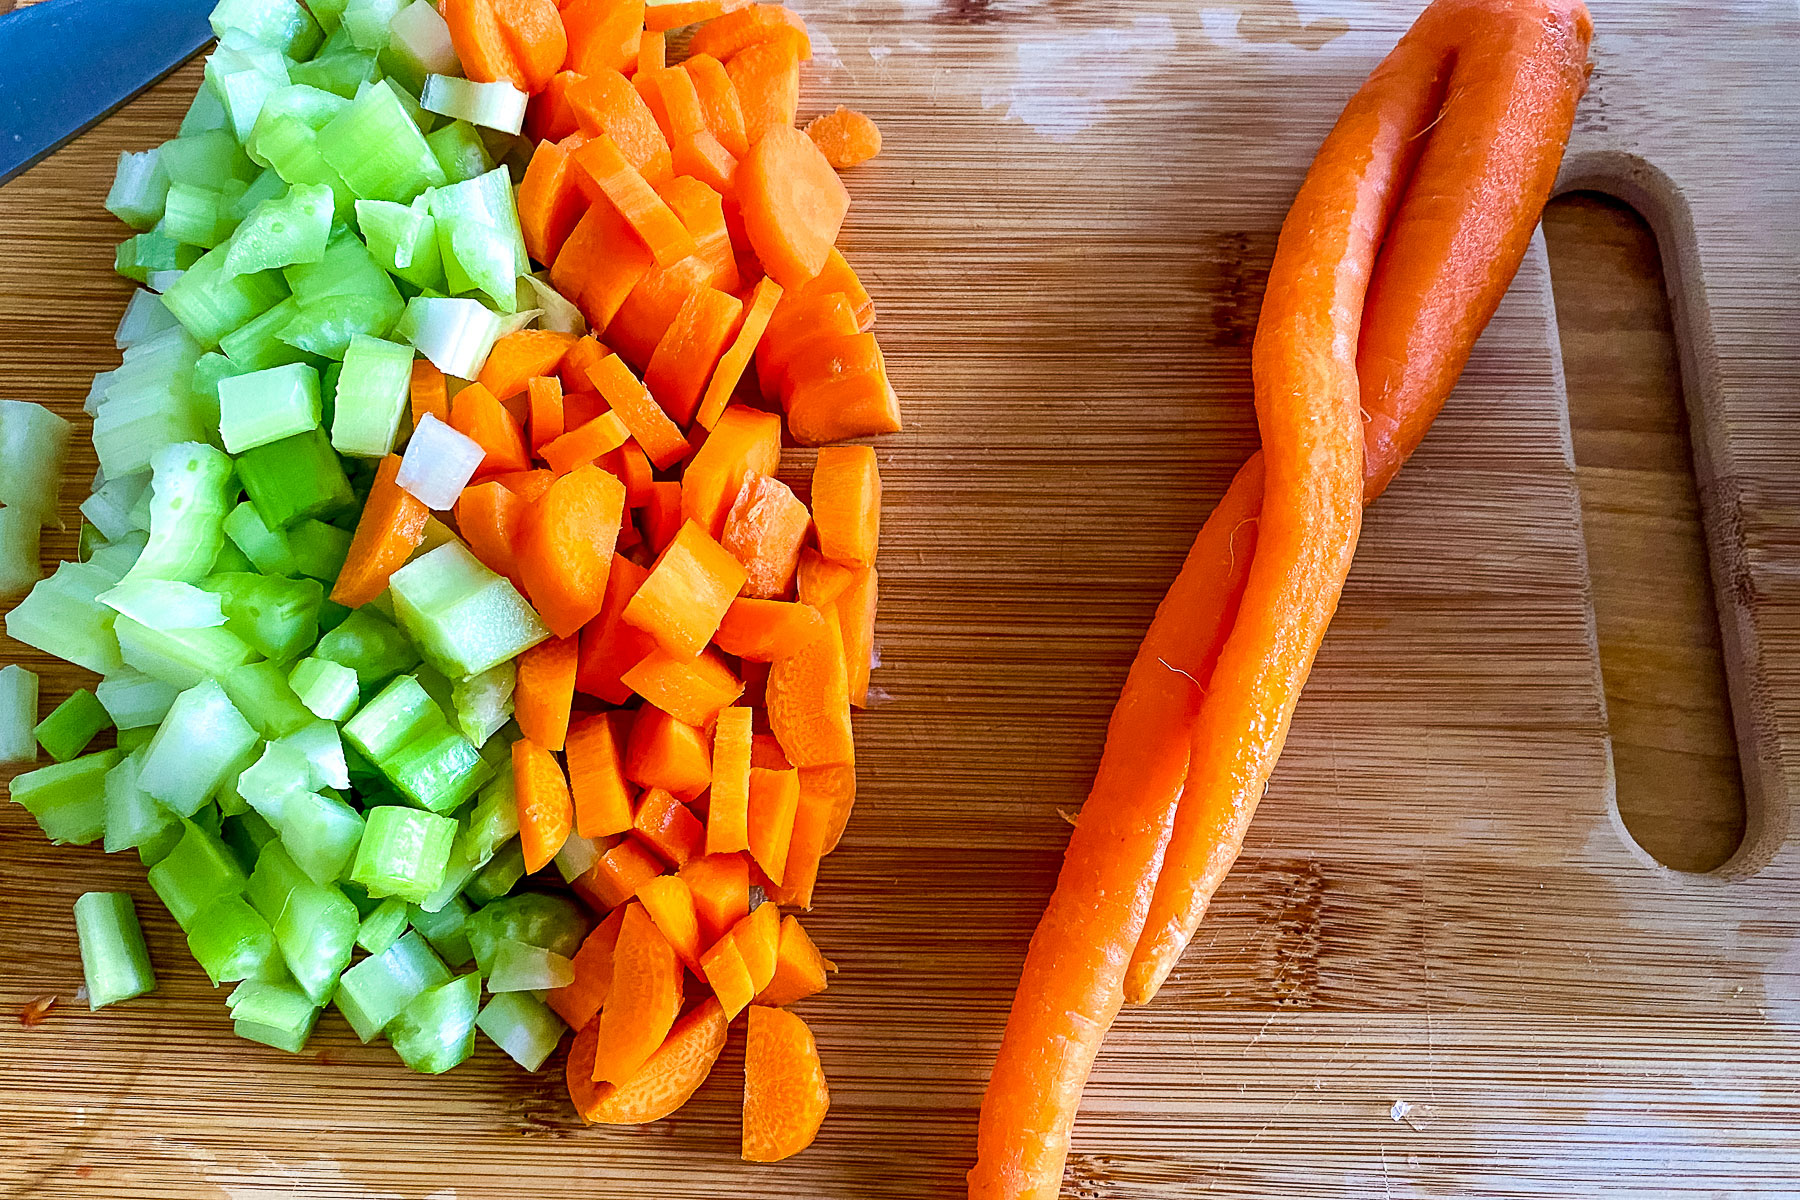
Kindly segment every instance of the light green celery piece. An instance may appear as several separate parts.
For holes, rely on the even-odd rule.
[[[291,295],[271,308],[248,321],[223,337],[218,348],[237,369],[229,374],[241,375],[293,363],[307,363],[312,356],[280,339],[279,335],[299,314],[299,305]],[[222,377],[211,391],[215,400],[223,381]]]
[[[340,974],[349,963],[360,921],[355,905],[338,887],[309,878],[302,864],[295,861],[286,841],[265,845],[246,889],[250,902],[273,926],[282,959],[293,977],[315,1004],[328,1002]]]
[[[455,682],[452,691],[452,706],[454,721],[464,737],[477,747],[483,747],[510,719],[514,710],[513,698],[516,687],[517,670],[514,661],[507,660],[488,669]]]
[[[406,0],[349,0],[341,15],[341,23],[355,45],[364,50],[379,51],[387,45],[389,38],[389,26],[395,15],[404,7]]]
[[[79,897],[74,904],[74,917],[90,1011],[146,994],[157,986],[149,955],[131,896],[125,893],[88,892]]]
[[[25,401],[0,400],[0,504],[20,508],[35,515],[42,523],[54,523],[60,478],[72,429],[70,423],[42,405]]]
[[[5,618],[6,633],[15,640],[102,675],[112,674],[122,665],[120,647],[114,633],[116,614],[95,598],[115,584],[118,579],[90,563],[62,563],[52,576],[36,584]]]
[[[220,836],[231,849],[240,866],[247,870],[252,870],[262,849],[279,838],[276,831],[259,813],[247,810],[227,817],[221,823]]]
[[[401,626],[430,663],[453,681],[478,674],[515,657],[547,638],[550,632],[509,581],[489,570],[460,542],[449,542],[407,564],[391,576],[389,586]]]
[[[436,223],[427,210],[421,196],[409,205],[377,200],[357,200],[356,205],[358,224],[373,259],[385,270],[417,288],[443,290],[447,286],[437,242]]]
[[[286,537],[292,551],[296,567],[300,574],[328,584],[333,583],[341,572],[353,538],[351,531],[310,518],[299,522],[286,531]]]
[[[137,785],[143,754],[139,750],[124,757],[106,774],[103,790],[104,818],[105,824],[103,848],[109,853],[136,848],[155,841],[180,828],[180,820]]]
[[[227,627],[183,630],[154,630],[127,617],[117,616],[113,629],[119,654],[123,663],[146,675],[184,690],[256,658],[257,654],[245,641]]]
[[[316,580],[301,578],[290,579],[237,572],[211,574],[201,584],[206,590],[219,593],[226,616],[226,629],[236,634],[262,656],[284,663],[298,658],[318,640],[318,613],[324,597],[322,585]]]
[[[333,722],[346,721],[357,706],[358,692],[356,671],[347,666],[317,657],[307,657],[296,663],[289,677],[289,683],[304,706],[315,716]]]
[[[300,63],[290,68],[290,76],[294,83],[312,86],[339,96],[347,100],[353,98],[362,86],[381,76],[374,52],[350,49],[321,55],[308,62]]]
[[[229,120],[217,96],[203,79],[180,125],[179,132],[182,137],[224,128]]]
[[[262,204],[279,199],[288,192],[288,185],[272,167],[265,167],[250,184],[232,203],[229,210],[230,217],[241,226]]]
[[[288,343],[327,358],[342,359],[351,340],[357,333],[379,338],[393,328],[404,312],[404,304],[390,277],[380,268],[361,241],[347,231],[342,231],[329,243],[325,256],[316,262],[297,264],[284,269],[299,310],[279,335]]]
[[[246,572],[255,570],[254,565],[228,538],[221,547],[219,555],[215,558],[212,573],[231,572]]]
[[[159,226],[163,233],[180,243],[210,249],[218,246],[229,238],[236,224],[229,216],[231,198],[212,188],[180,183],[170,184],[165,199],[165,211]]]
[[[454,120],[429,134],[426,140],[452,185],[482,176],[495,168],[475,128],[466,121]]]
[[[32,813],[44,835],[54,843],[88,844],[102,837],[105,830],[104,782],[106,774],[124,757],[120,750],[111,749],[61,763],[57,763],[17,776],[10,785],[11,800]]]
[[[161,162],[159,148],[154,148],[139,153],[121,152],[114,180],[105,202],[106,209],[128,225],[140,231],[148,230],[161,219],[170,180]]]
[[[332,444],[340,454],[379,458],[393,452],[403,416],[408,408],[414,350],[409,346],[360,335],[353,337],[345,351],[342,370],[337,383],[335,414],[331,429]]]
[[[463,889],[463,895],[475,905],[486,905],[510,894],[527,872],[521,843],[515,838],[502,846],[487,863],[473,874]]]
[[[431,812],[446,813],[453,811],[475,794],[492,776],[492,769],[469,742],[453,729],[444,725],[414,739],[389,757],[381,766],[401,795],[414,804]]]
[[[164,681],[150,677],[134,669],[123,667],[97,684],[96,694],[117,728],[122,732],[153,727],[160,724],[178,693],[178,689]]]
[[[208,18],[216,35],[224,39],[234,30],[293,59],[307,59],[316,51],[324,39],[324,33],[307,8],[296,0],[219,0]]]
[[[122,276],[146,285],[152,273],[183,270],[199,258],[202,252],[198,247],[183,246],[154,227],[119,243],[115,250],[114,271]]]
[[[37,514],[22,508],[0,508],[0,599],[19,594],[41,581],[41,524]]]
[[[140,343],[148,342],[178,325],[162,304],[159,296],[139,287],[133,294],[115,332],[115,346],[122,351],[128,351]]]
[[[541,991],[567,986],[574,981],[575,973],[571,959],[542,948],[508,938],[496,940],[492,960],[492,970],[487,976],[487,990],[496,993]]]
[[[451,76],[432,75],[427,77],[421,93],[421,105],[426,111],[457,119],[479,127],[487,137],[496,139],[517,136],[522,129],[530,96],[506,81],[482,83]]]
[[[559,874],[565,882],[570,883],[585,874],[595,866],[606,848],[604,844],[582,836],[572,831],[554,857],[553,862]]]
[[[362,919],[355,943],[370,954],[382,954],[397,941],[406,930],[408,921],[408,904],[395,896],[381,901],[375,911]]]
[[[318,372],[305,364],[293,363],[222,380],[219,389],[221,417],[220,430],[227,452],[236,454],[320,427],[322,414]]]
[[[293,736],[310,727],[315,721],[314,715],[303,705],[288,682],[286,668],[267,660],[241,665],[225,673],[219,680],[234,705],[263,739],[278,739]]]
[[[322,1011],[298,985],[290,980],[248,980],[239,984],[228,997],[227,1004],[232,1013],[234,1030],[241,1037],[292,1053],[298,1053],[305,1045]]]
[[[458,293],[480,289],[501,312],[512,312],[516,304],[518,276],[529,273],[530,266],[519,227],[510,174],[502,167],[463,182],[435,189],[428,193],[428,206],[437,223],[440,250],[451,291]]]
[[[0,766],[33,763],[37,757],[33,728],[37,720],[39,677],[33,672],[15,663],[0,667]]]
[[[341,219],[349,214],[354,197],[345,181],[324,159],[318,149],[316,129],[308,125],[302,115],[292,112],[265,112],[260,116],[249,145],[251,154],[259,161],[264,162],[285,182],[291,185],[317,184],[329,187],[333,195],[335,216]]]
[[[468,862],[464,846],[468,830],[459,821],[459,829],[447,863],[444,877],[433,893],[416,903],[417,908],[428,914],[440,912],[454,900],[459,899],[463,890],[476,870]]]
[[[310,791],[306,762],[296,749],[273,742],[266,745],[257,759],[241,771],[236,782],[236,790],[252,808],[278,830],[289,801]]]
[[[208,572],[224,539],[223,521],[235,496],[232,462],[223,452],[203,442],[177,444],[158,451],[152,461],[153,474],[150,535],[147,545],[125,578],[127,582],[145,579],[198,580]]]
[[[409,639],[391,622],[369,605],[356,610],[320,641],[314,656],[351,668],[356,674],[359,684],[364,687],[372,686],[419,665],[420,658]]]
[[[148,390],[105,402],[95,417],[92,439],[102,468],[110,478],[146,472],[157,453],[172,445],[203,442],[209,433],[203,407],[184,381],[171,380],[160,392]],[[147,488],[140,501],[146,530],[151,493]],[[140,506],[134,506],[131,516],[135,524]]]
[[[451,980],[450,972],[419,933],[406,932],[383,951],[375,952],[343,973],[333,1000],[364,1044],[374,1039],[418,996]]]
[[[477,1028],[529,1073],[538,1071],[560,1042],[568,1027],[543,1001],[525,992],[514,991],[494,996],[482,1010],[476,1021]]]
[[[204,350],[216,347],[222,337],[277,304],[290,293],[282,273],[274,270],[229,276],[225,270],[227,248],[215,248],[193,263],[176,283],[163,294],[164,304]]]
[[[444,373],[462,379],[475,378],[504,329],[501,318],[481,301],[470,298],[432,297],[422,295],[411,298],[395,330],[396,336],[408,341]]]
[[[73,692],[66,700],[35,726],[34,735],[39,745],[58,763],[67,762],[81,754],[100,732],[112,726],[110,717],[93,693],[83,687]]]
[[[369,761],[379,766],[416,738],[446,727],[441,711],[415,676],[407,675],[395,679],[358,711],[342,728],[344,739]]]
[[[216,900],[228,896],[241,896],[247,884],[247,877],[227,846],[218,836],[192,821],[184,821],[180,838],[169,852],[148,871],[148,882],[179,925],[186,931],[202,911]]]
[[[399,10],[390,23],[388,45],[381,51],[381,66],[410,92],[418,93],[428,75],[462,75],[463,71],[452,42],[446,23],[431,0],[414,0]]]
[[[159,160],[170,183],[182,183],[203,187],[216,187],[225,179],[238,179],[247,183],[255,176],[255,168],[230,130],[219,128],[185,133],[162,144],[158,149]]]
[[[384,80],[364,88],[347,109],[319,131],[317,146],[324,160],[340,174],[357,198],[408,202],[427,188],[443,185],[448,180],[392,83]]]
[[[227,515],[223,526],[225,534],[244,556],[255,571],[268,575],[290,578],[300,574],[296,556],[287,533],[269,528],[253,504],[243,500]]]
[[[475,1020],[478,1014],[480,999],[480,976],[470,973],[417,996],[387,1028],[388,1039],[404,1063],[413,1070],[427,1074],[442,1074],[466,1060],[473,1049]]]
[[[568,959],[578,951],[590,925],[578,904],[569,896],[535,892],[527,892],[498,899],[477,910],[469,919],[466,928],[479,970],[486,977],[493,973],[500,942],[510,940],[535,946]]]
[[[336,202],[330,187],[322,184],[293,184],[285,195],[263,201],[238,227],[228,248],[225,271],[232,275],[319,261],[326,252]]]
[[[365,820],[358,811],[340,798],[318,792],[305,792],[288,800],[282,807],[280,821],[273,821],[281,834],[283,846],[307,875],[316,883],[327,884],[345,877],[365,830]]]
[[[397,896],[414,903],[431,895],[442,882],[458,826],[455,820],[410,808],[379,806],[367,811],[365,834],[357,851],[350,878],[366,887],[371,897]]]
[[[124,537],[134,529],[131,515],[132,509],[149,488],[151,477],[147,471],[126,476],[107,479],[80,506],[81,513],[109,542]]]
[[[341,33],[341,18],[348,0],[309,0],[308,6],[314,17],[329,36],[319,52],[321,56],[331,53],[340,45],[350,45],[347,33]]]
[[[247,496],[270,528],[284,530],[307,518],[329,519],[350,511],[357,502],[341,462],[322,429],[314,429],[246,452],[235,460],[238,474]]]
[[[243,770],[242,761],[253,752],[258,740],[255,729],[240,714],[218,682],[208,679],[180,694],[150,744],[139,779],[139,786],[179,816],[190,817],[224,784]]]
[[[313,719],[301,728],[282,737],[279,744],[299,752],[307,763],[309,785],[317,790],[349,788],[350,784],[345,750],[339,728],[329,720]]]
[[[479,868],[492,859],[500,848],[517,836],[519,825],[513,772],[503,770],[484,789],[466,819],[465,831],[460,848],[472,866]]]
[[[437,910],[426,910],[416,904],[409,908],[409,919],[413,926],[452,967],[461,967],[474,960],[467,934],[467,923],[473,912],[470,902],[459,895],[453,897]]]
[[[223,625],[225,618],[217,596],[177,579],[129,578],[97,597],[101,602],[121,614],[154,629],[175,630],[210,628]]]
[[[272,91],[289,83],[286,61],[281,52],[235,32],[228,32],[220,41],[217,48],[205,61],[205,78],[222,102],[235,136],[240,143],[248,139],[263,105]]]
[[[186,930],[189,950],[215,987],[226,982],[277,977],[282,961],[274,933],[266,919],[238,895],[227,895],[214,900],[197,913]]]

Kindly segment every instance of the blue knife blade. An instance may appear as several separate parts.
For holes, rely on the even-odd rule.
[[[47,0],[0,16],[0,183],[6,182],[188,59],[214,36],[207,20],[214,0]]]

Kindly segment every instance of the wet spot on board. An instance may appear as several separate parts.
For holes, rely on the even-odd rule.
[[[1068,141],[1105,118],[1113,102],[1125,99],[1167,61],[1177,42],[1173,23],[1166,14],[1137,17],[1130,25],[1086,29],[1019,41],[1014,48],[1015,68],[1008,85],[983,91],[982,102],[986,108],[1004,107],[1006,118],[1019,120],[1053,141]]]

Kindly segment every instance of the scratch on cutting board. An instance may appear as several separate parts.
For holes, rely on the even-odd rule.
[[[1125,98],[1173,52],[1176,42],[1174,26],[1168,15],[1159,14],[1135,18],[1130,25],[1086,30],[1018,42],[1015,48],[1015,72],[1008,86],[984,89],[981,100],[985,108],[1005,107],[1005,118],[1020,120],[1051,140],[1068,141],[1106,117],[1109,103]]]

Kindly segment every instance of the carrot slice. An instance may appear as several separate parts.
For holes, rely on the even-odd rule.
[[[662,788],[646,789],[639,801],[632,828],[633,833],[654,849],[671,866],[678,870],[704,851],[705,827],[673,794]]]
[[[648,635],[620,621],[623,609],[647,576],[648,569],[614,553],[600,613],[582,629],[581,652],[576,681],[577,690],[614,704],[624,704],[632,694],[621,682],[622,673],[640,661],[655,643]]]
[[[724,854],[749,849],[748,814],[750,795],[752,712],[746,706],[720,710],[714,732],[713,776],[706,828],[706,854]]]
[[[528,401],[529,413],[527,425],[528,440],[532,453],[539,454],[544,446],[564,433],[564,412],[562,387],[559,377],[552,375],[532,378],[528,382]]]
[[[796,441],[803,445],[820,445],[859,437],[898,432],[902,427],[898,399],[888,379],[885,367],[878,359],[878,364],[872,371],[839,377],[796,389],[787,399],[789,429]]]
[[[648,577],[624,610],[623,620],[650,634],[668,654],[679,657],[698,655],[716,631],[732,600],[739,594],[746,577],[741,564],[691,520],[684,525],[654,565]]]
[[[636,897],[684,964],[699,973],[701,950],[699,925],[691,891],[686,881],[674,875],[661,875],[642,884],[637,889]]]
[[[680,798],[691,800],[707,789],[711,781],[710,755],[707,740],[700,730],[679,721],[653,706],[646,705],[638,711],[631,729],[625,757],[625,774],[628,779],[644,787],[660,787]]]
[[[642,517],[645,538],[653,552],[660,555],[674,539],[684,523],[681,511],[681,484],[676,481],[662,481],[651,484],[651,497],[643,509]]]
[[[608,411],[543,446],[541,456],[557,473],[565,474],[579,466],[592,464],[606,454],[624,445],[630,437],[630,432],[615,412]]]
[[[776,383],[784,400],[791,410],[793,396],[805,390],[849,378],[874,374],[885,370],[884,361],[875,335],[871,333],[847,333],[810,337],[793,348]]]
[[[772,1007],[782,1007],[826,990],[828,983],[827,973],[836,970],[836,965],[821,954],[796,917],[789,915],[782,918],[774,974],[770,982],[754,999],[756,1004]]]
[[[748,474],[726,519],[722,543],[745,567],[748,579],[743,593],[750,597],[768,599],[785,595],[792,586],[812,518],[806,508],[783,482],[766,476]]]
[[[494,7],[507,44],[526,83],[522,90],[532,94],[543,91],[565,62],[568,49],[565,27],[554,0],[494,0]]]
[[[518,579],[516,549],[528,510],[528,501],[496,479],[465,488],[455,508],[458,531],[476,558],[490,569],[516,583]]]
[[[754,661],[769,662],[800,652],[815,639],[823,635],[826,617],[810,605],[773,600],[739,597],[728,609],[714,640],[725,653]]]
[[[754,43],[725,60],[728,74],[738,92],[745,120],[746,136],[753,149],[773,132],[792,129],[798,106],[800,53],[795,39],[784,37]],[[812,144],[804,135],[792,130],[801,138]]]
[[[778,740],[769,734],[758,733],[753,736],[752,751],[752,766],[775,770],[787,770],[791,765],[780,748]]]
[[[786,396],[790,390],[787,372],[792,360],[817,340],[856,335],[858,319],[851,298],[842,292],[815,292],[796,298],[792,292],[773,314],[766,335],[756,352],[758,378],[766,396]]]
[[[618,1087],[602,1084],[584,1118],[595,1122],[620,1125],[646,1124],[662,1119],[681,1108],[707,1078],[726,1043],[729,1021],[718,1001],[710,996],[679,1019],[661,1046],[630,1079]]]
[[[412,420],[415,430],[427,414],[434,415],[448,425],[450,412],[446,380],[442,371],[424,357],[418,357],[413,362],[409,393]]]
[[[701,971],[728,1019],[732,1019],[752,1002],[756,991],[748,964],[736,939],[727,934],[716,941],[706,950],[701,959]]]
[[[532,97],[528,105],[525,128],[526,136],[534,142],[558,142],[578,131],[579,126],[574,107],[569,98],[569,89],[585,76],[573,70],[563,70],[553,75],[543,91]]]
[[[866,707],[869,679],[874,657],[874,638],[878,585],[877,571],[873,566],[857,568],[850,584],[832,605],[833,615],[838,623],[845,651],[850,702],[857,707]]]
[[[712,429],[726,408],[767,329],[771,318],[783,295],[781,287],[773,279],[765,278],[756,283],[735,340],[720,359],[709,382],[696,418],[705,429]]]
[[[529,79],[520,64],[502,26],[493,0],[443,0],[440,10],[448,29],[452,46],[467,78],[481,83],[508,82],[522,91],[530,92]]]
[[[722,193],[730,190],[738,159],[717,140],[710,128],[692,77],[678,66],[649,72],[640,70],[633,82],[657,117],[671,147],[674,170],[678,176],[692,176]]]
[[[698,254],[668,269],[652,268],[621,306],[613,321],[606,328],[609,341],[628,362],[638,366],[647,365],[662,337],[691,292],[710,283],[714,273],[713,265]]]
[[[600,612],[623,512],[624,487],[616,478],[592,465],[580,467],[556,480],[533,507],[528,517],[518,557],[520,577],[526,592],[545,623],[557,637],[569,637]]]
[[[563,244],[551,269],[551,284],[578,306],[592,328],[605,329],[628,298],[655,266],[649,250],[615,209],[603,199],[589,206]],[[585,376],[580,374],[584,358],[573,369],[585,384]]]
[[[840,252],[834,247],[819,275],[796,292],[790,294],[796,303],[814,296],[841,293],[845,295],[857,320],[856,332],[865,332],[875,324],[875,309],[872,299],[854,270]]]
[[[690,56],[709,55],[723,62],[752,45],[771,40],[787,40],[795,43],[800,61],[811,59],[811,49],[803,19],[793,11],[777,4],[754,4],[709,21],[692,35],[689,45]]]
[[[684,175],[662,184],[658,190],[695,239],[698,255],[713,266],[711,286],[734,295],[741,289],[741,282],[736,255],[724,213],[724,201],[718,190],[699,179]]]
[[[625,778],[623,746],[618,719],[612,714],[594,714],[575,722],[566,733],[566,756],[577,830],[581,836],[592,839],[623,833],[632,828],[632,791]]]
[[[682,505],[684,516],[715,538],[722,535],[728,514],[749,475],[773,476],[779,467],[781,431],[779,416],[740,405],[727,408],[687,466],[682,479]]]
[[[833,168],[842,171],[856,166],[877,156],[882,146],[881,134],[874,121],[862,113],[840,105],[831,113],[817,117],[807,125],[805,132],[819,148]]]
[[[875,451],[869,446],[833,446],[819,450],[812,478],[812,509],[822,555],[842,563],[872,566],[877,552],[881,497],[881,485]]]
[[[829,854],[835,850],[845,830],[856,800],[856,774],[853,763],[834,766],[807,768],[803,771],[803,787],[829,799],[829,814],[824,827],[824,835],[820,848],[822,854]]]
[[[813,1035],[803,1020],[784,1009],[753,1005],[750,1010],[745,1060],[745,1086],[743,1108],[742,1158],[754,1162],[774,1162],[790,1157],[811,1145],[829,1109],[829,1094]]]
[[[482,368],[477,381],[497,399],[503,401],[526,391],[532,378],[551,374],[556,371],[566,354],[578,339],[573,333],[528,328],[509,334],[496,342]]]
[[[550,751],[524,737],[513,743],[512,759],[520,832],[520,840],[528,873],[540,870],[560,851],[572,828],[573,810],[568,784],[561,768]]]
[[[654,479],[654,470],[641,446],[634,441],[627,441],[624,445],[602,457],[600,465],[620,478],[626,487],[628,507],[634,509],[647,504]]]
[[[853,803],[855,774],[853,765],[836,765],[827,767],[799,768],[800,795],[782,885],[769,893],[780,904],[810,908],[821,862],[832,842],[838,811],[847,811],[847,803]]]
[[[666,66],[666,35],[660,31],[647,31],[642,36],[639,46],[638,71],[661,69]]]
[[[451,425],[483,448],[485,455],[476,473],[477,478],[498,473],[529,470],[530,460],[523,433],[518,423],[485,386],[475,383],[457,393],[451,404]]]
[[[848,588],[854,577],[854,568],[824,558],[816,551],[809,548],[801,553],[796,579],[800,601],[818,608],[823,612]]]
[[[743,112],[736,89],[723,63],[711,54],[691,54],[681,67],[691,76],[707,127],[726,151],[741,161],[749,148]]]
[[[578,1030],[588,1025],[599,1012],[611,983],[613,956],[624,914],[623,908],[607,915],[587,936],[571,962],[576,976],[571,984],[551,990],[545,998],[546,1002],[570,1027]],[[778,960],[777,983],[782,979],[782,969]]]
[[[753,858],[772,882],[779,885],[783,882],[799,799],[798,770],[772,770],[752,768],[749,773],[747,827],[748,846]]]
[[[584,75],[605,71],[624,72],[635,69],[644,16],[644,0],[567,0],[560,9],[568,43],[568,50],[564,65],[568,70]]]
[[[849,714],[849,689],[841,633],[836,621],[826,620],[823,634],[800,652],[772,662],[765,693],[770,726],[791,762],[799,768],[853,762],[854,753]]]
[[[622,676],[622,681],[648,702],[688,725],[703,726],[742,694],[743,685],[718,656],[706,650],[691,658],[671,656],[658,645]]]
[[[652,31],[669,31],[716,18],[722,14],[742,8],[749,0],[646,0],[645,13],[645,27]]]
[[[597,1084],[592,1076],[598,1044],[598,1021],[597,1016],[578,1029],[571,1043],[565,1066],[565,1082],[573,1106],[585,1124],[593,1124],[593,1115],[603,1094],[610,1094],[611,1084]]]
[[[573,696],[578,647],[574,636],[547,640],[524,652],[517,661],[517,679],[514,715],[525,738],[550,751],[562,751],[568,731]]]
[[[689,885],[700,922],[703,944],[712,944],[721,939],[750,912],[750,885],[749,862],[743,854],[706,855],[691,861],[678,873]]]
[[[570,86],[569,97],[581,131],[589,137],[608,136],[633,167],[652,183],[659,183],[671,177],[673,160],[667,141],[654,116],[630,81],[617,68],[598,68],[586,74],[584,79]]]
[[[744,306],[737,298],[708,286],[691,293],[660,341],[644,373],[644,383],[672,419],[683,426],[692,420],[709,377],[737,330]]]
[[[527,471],[504,473],[492,477],[490,481],[501,485],[528,503],[538,500],[554,481],[556,477],[554,472],[542,468]]]
[[[658,266],[668,267],[694,254],[697,248],[690,234],[648,181],[610,136],[601,132],[573,151],[572,159],[645,243]]]
[[[609,910],[625,904],[632,899],[643,886],[661,875],[661,864],[651,852],[633,839],[626,838],[601,855],[592,868],[576,882],[584,896],[601,909]]]
[[[737,944],[750,974],[753,990],[758,993],[772,982],[777,960],[781,919],[778,905],[761,903],[733,927],[730,937]]]
[[[614,953],[613,978],[598,1020],[598,1042],[592,1076],[597,1082],[626,1083],[638,1072],[666,1038],[678,1013],[682,995],[682,968],[676,954],[641,905],[632,905],[626,912]]]
[[[618,355],[610,355],[589,372],[589,379],[655,466],[663,470],[687,455],[689,447],[686,439],[657,403],[648,390]]]
[[[812,141],[789,125],[780,125],[765,132],[741,164],[735,184],[750,242],[768,274],[785,287],[798,287],[816,276],[825,265],[849,207],[849,195],[841,180]],[[732,62],[734,71],[741,58]]]
[[[396,483],[402,459],[393,453],[382,458],[354,533],[346,559],[330,594],[334,602],[354,609],[373,600],[386,589],[390,576],[407,562],[423,540],[430,513],[426,506]]]

